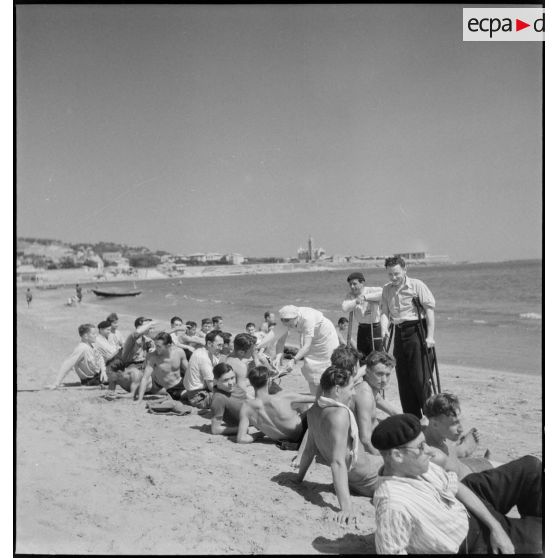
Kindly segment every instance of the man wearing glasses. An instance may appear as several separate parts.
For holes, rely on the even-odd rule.
[[[411,414],[401,414],[384,419],[373,432],[372,443],[380,452],[384,460],[374,497],[377,529],[375,537],[377,554],[393,554],[412,553],[420,554],[455,553],[466,554],[513,553],[542,553],[542,463],[536,458],[528,455],[494,469],[470,474],[460,483],[455,472],[447,472],[430,461],[432,454],[430,447],[426,444],[419,419]],[[505,516],[515,504],[522,518],[510,518]]]

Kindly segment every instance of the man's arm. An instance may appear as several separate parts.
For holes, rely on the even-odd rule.
[[[60,384],[66,376],[80,361],[83,357],[85,349],[81,346],[78,345],[74,350],[70,356],[66,359],[62,363],[54,383],[48,386],[49,389],[56,389]]]
[[[501,552],[505,554],[513,554],[515,550],[512,542],[507,534],[501,525],[485,506],[475,493],[459,481],[456,496],[472,514],[490,530],[490,541],[492,553],[496,553]]]
[[[426,318],[427,332],[426,343],[428,348],[433,347],[435,344],[434,338],[435,326],[435,316],[434,309],[430,308],[426,308]]]
[[[364,296],[364,299],[369,302],[380,302],[382,298],[383,287],[368,287]]]
[[[349,312],[355,309],[359,301],[358,299],[354,297],[349,293],[348,293],[346,298],[342,301],[341,307],[344,313],[345,312]]]
[[[297,482],[302,482],[308,469],[314,458],[317,453],[317,449],[314,441],[312,429],[308,429],[305,434],[301,446],[303,445],[304,447],[299,463],[294,467],[298,466]]]
[[[309,352],[313,337],[309,335],[304,335],[303,344],[297,352],[292,359],[287,362],[287,370],[293,369],[297,361],[302,360]]]
[[[148,357],[146,363],[140,383],[139,387],[137,403],[141,402],[145,393],[148,381],[151,376],[153,371],[153,367],[150,359]]]
[[[389,403],[379,394],[376,399],[376,404],[377,408],[383,411],[387,414],[391,416],[395,415],[400,414],[400,411],[396,409],[393,405]]]
[[[254,441],[254,437],[248,434],[250,419],[252,413],[252,409],[248,403],[244,402],[242,405],[240,412],[240,417],[236,440],[238,444],[239,443],[251,443]]]
[[[359,434],[359,438],[367,453],[379,455],[379,451],[372,445],[371,440],[373,426],[376,422],[376,404],[372,393],[365,391],[366,387],[362,386],[354,394],[355,412]]]
[[[334,486],[341,510],[337,513],[336,521],[340,523],[347,523],[354,521],[355,517],[350,496],[348,480],[348,474],[346,462],[347,442],[349,427],[349,414],[343,409],[336,409],[331,418],[330,425],[331,425],[330,438],[332,445],[332,457],[330,466],[331,468]]]
[[[200,359],[199,366],[200,375],[202,379],[207,390],[211,392],[213,391],[214,383],[213,371],[213,367],[211,361],[204,358]]]
[[[180,370],[182,373],[182,377],[185,377],[187,369],[188,369],[188,360],[187,360],[185,352],[182,350],[180,357]]]
[[[226,408],[226,403],[223,399],[219,398],[220,399],[215,398],[212,403],[211,408],[213,414],[211,422],[211,433],[215,435],[227,435],[236,434],[238,430],[237,426],[227,426],[222,424],[225,410]]]

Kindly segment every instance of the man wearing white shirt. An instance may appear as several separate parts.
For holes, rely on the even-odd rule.
[[[358,323],[357,338],[357,349],[363,356],[363,361],[373,350],[378,351],[382,351],[382,339],[380,323],[380,303],[382,295],[382,287],[365,287],[365,278],[361,272],[353,272],[346,278],[350,289],[341,305],[344,312],[354,312],[354,322]]]

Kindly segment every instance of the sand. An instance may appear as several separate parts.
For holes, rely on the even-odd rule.
[[[86,322],[97,323],[107,315],[97,304],[66,308],[62,302],[74,293],[72,288],[58,290],[56,296],[36,296],[28,310],[22,291],[17,295],[17,410],[16,547],[17,553],[128,554],[261,554],[374,553],[374,509],[369,498],[352,496],[358,520],[357,527],[340,528],[331,519],[338,507],[328,466],[313,464],[303,485],[294,484],[290,462],[295,452],[279,450],[270,440],[242,446],[227,438],[209,434],[209,418],[195,414],[183,417],[148,415],[144,405],[133,403],[126,394],[111,403],[103,399],[101,388],[67,387],[51,392],[41,388],[53,381],[60,364],[78,342],[77,325]],[[443,389],[460,395],[466,427],[476,426],[482,435],[478,455],[490,447],[493,459],[504,461],[529,453],[542,457],[542,423],[541,376],[440,365]],[[282,380],[282,387],[304,392],[307,384],[297,371]],[[396,381],[387,388],[386,399],[398,404]],[[133,316],[120,316],[122,330],[131,330]],[[65,382],[76,384],[78,378],[72,371]]]

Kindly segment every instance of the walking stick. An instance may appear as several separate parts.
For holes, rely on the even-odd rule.
[[[347,347],[351,347],[351,342],[353,323],[354,311],[349,312],[349,318],[347,330],[346,345]]]
[[[425,350],[427,366],[428,371],[432,385],[433,390],[435,394],[440,393],[441,391],[439,372],[436,354],[435,347],[429,348],[427,347],[425,334],[422,321],[422,316],[425,311],[420,301],[417,297],[413,297],[412,302],[417,310],[419,318],[418,327],[419,335],[421,344]],[[434,376],[430,359],[430,354],[432,354],[436,378],[436,382],[435,384]]]
[[[392,323],[390,323],[389,328],[389,336],[388,340],[387,345],[384,345],[384,349],[386,353],[389,352],[391,345],[393,337],[394,331],[394,324]]]

